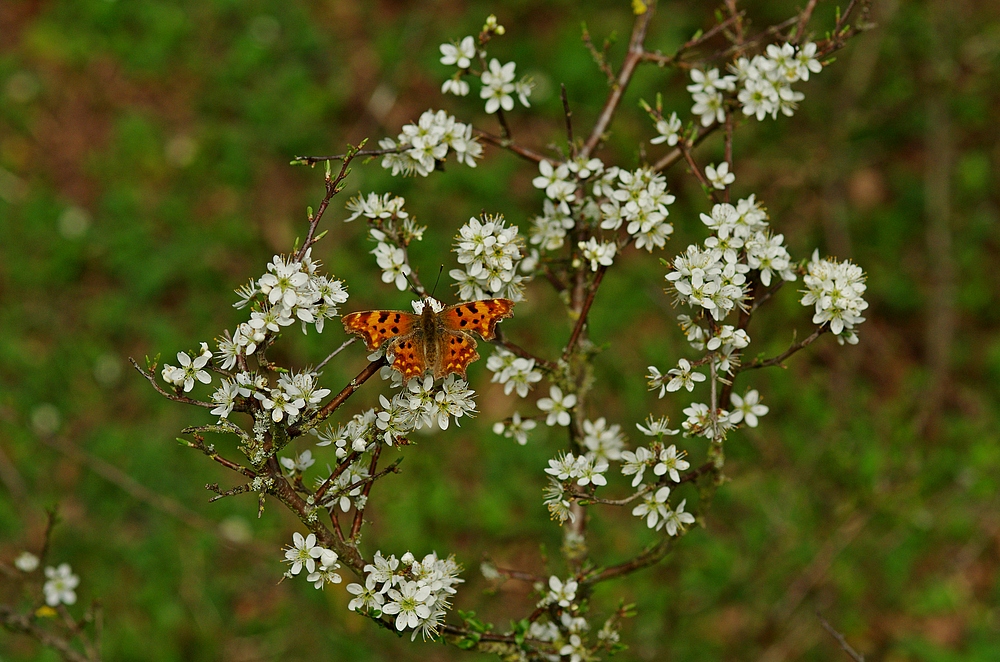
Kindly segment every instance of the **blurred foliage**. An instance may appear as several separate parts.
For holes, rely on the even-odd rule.
[[[52,543],[51,561],[68,561],[81,576],[80,600],[104,602],[108,660],[471,659],[467,652],[401,640],[348,611],[342,585],[318,593],[303,581],[280,582],[280,551],[296,524],[275,506],[256,519],[256,501],[236,497],[208,505],[204,484],[232,478],[173,440],[184,425],[206,421],[207,415],[165,401],[131,370],[125,359],[189,349],[241,320],[230,292],[303,233],[306,207],[321,197],[321,172],[287,165],[294,154],[338,152],[345,143],[392,134],[428,107],[443,107],[491,128],[477,97],[441,99],[437,44],[478,30],[485,15],[495,12],[508,31],[490,50],[539,81],[532,108],[510,116],[516,137],[540,149],[564,138],[558,86],[565,83],[579,134],[590,126],[604,98],[606,83],[579,40],[583,20],[597,42],[617,34],[611,55],[621,58],[630,28],[629,2],[548,0],[329,2],[109,0],[5,0],[0,5],[0,530],[0,560],[41,543],[45,507],[58,504],[63,520]],[[626,660],[841,660],[846,656],[818,624],[818,610],[871,660],[1000,660],[1000,443],[1000,316],[992,307],[1000,295],[998,197],[1000,102],[1000,9],[992,2],[884,0],[874,7],[878,28],[854,41],[826,71],[801,86],[807,97],[796,117],[742,125],[736,140],[737,194],[757,193],[798,258],[814,248],[859,262],[869,273],[870,314],[857,347],[840,349],[828,338],[773,371],[742,375],[736,388],[759,387],[772,411],[759,428],[734,434],[727,446],[729,483],[719,491],[705,529],[691,532],[664,564],[598,590],[597,603],[636,602],[639,615],[625,626]],[[560,441],[540,434],[524,449],[491,434],[487,426],[515,406],[488,382],[483,361],[470,371],[481,392],[479,421],[420,441],[374,497],[366,550],[456,553],[468,568],[456,603],[504,626],[531,608],[526,586],[509,585],[487,597],[477,565],[486,553],[503,565],[543,572],[539,544],[557,550],[560,536],[542,508],[540,470]],[[677,415],[683,404],[647,394],[641,377],[649,363],[668,364],[683,352],[662,285],[663,269],[653,255],[612,271],[593,308],[592,337],[609,347],[598,363],[603,414],[629,430],[651,410]],[[427,274],[438,271],[457,226],[483,209],[525,226],[541,200],[525,164],[491,148],[477,170],[456,167],[427,179],[393,180],[375,163],[356,167],[347,191],[394,191],[431,231],[412,256]],[[336,204],[318,256],[351,287],[351,307],[405,307],[407,296],[380,284],[359,224],[344,225]],[[626,166],[638,163],[637,145],[654,134],[637,101],[663,91],[666,107],[685,115],[690,105],[679,73],[649,66],[638,70],[602,158]],[[709,4],[663,3],[648,45],[669,52],[712,21]],[[789,318],[805,333],[809,317],[788,287],[751,331],[758,352],[777,354],[790,340]],[[668,257],[699,237],[704,198],[678,166],[669,175],[678,197]],[[596,552],[611,561],[625,558],[650,538],[627,513],[611,513],[594,526]],[[316,363],[344,338],[334,324],[321,336],[288,334],[276,359]],[[544,329],[513,319],[504,326],[521,343],[551,357],[568,331],[561,315]],[[2,660],[55,660],[30,640],[0,633]],[[744,3],[756,26],[779,22],[796,10],[794,2]],[[331,389],[345,383],[365,362],[354,350],[323,375]],[[526,319],[558,303],[539,283],[519,310]],[[834,4],[823,2],[813,22],[819,37],[832,21]],[[719,138],[700,147],[701,159],[721,157]],[[613,342],[626,329],[636,341],[626,348]],[[358,398],[374,400],[375,383]]]

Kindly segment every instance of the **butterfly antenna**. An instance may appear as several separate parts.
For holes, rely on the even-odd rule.
[[[442,264],[439,269],[439,273],[438,274],[431,292],[431,296],[433,297],[440,280],[442,273],[443,273],[444,265]]]

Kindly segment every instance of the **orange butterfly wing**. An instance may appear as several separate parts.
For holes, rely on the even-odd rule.
[[[514,302],[507,299],[497,298],[451,305],[438,314],[441,325],[447,329],[462,332],[476,332],[485,340],[492,340],[495,335],[495,327],[500,320],[511,317]]]
[[[341,318],[346,332],[361,336],[365,342],[368,349],[373,351],[379,348],[388,339],[411,334],[415,328],[419,328],[420,316],[400,311],[365,311],[347,314]]]
[[[392,367],[403,375],[404,380],[423,375],[427,368],[423,334],[416,329],[410,334],[391,340],[386,347],[386,353],[394,355]]]
[[[452,373],[456,373],[465,378],[468,365],[481,357],[476,350],[476,340],[466,333],[442,329],[439,333],[439,346],[437,352],[437,366],[435,370],[435,378],[442,378]]]

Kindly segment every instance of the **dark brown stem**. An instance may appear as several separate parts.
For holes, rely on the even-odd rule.
[[[815,8],[818,3],[818,0],[809,0],[808,4],[806,7],[800,14],[797,26],[791,37],[790,42],[797,45],[805,34],[805,30]]]
[[[694,160],[691,151],[691,146],[682,141],[680,144],[682,153],[692,172],[707,191],[707,193],[712,200],[717,202],[714,187],[709,183],[701,170]]]
[[[779,355],[765,360],[757,359],[734,369],[734,375],[743,371],[780,365],[788,358],[792,355],[811,344],[823,334],[829,331],[829,324],[824,324],[818,328],[809,336],[803,340],[790,346],[786,351]]]
[[[295,156],[291,163],[294,165],[307,165],[312,166],[318,163],[328,161],[350,159],[355,157],[378,156],[399,153],[409,148],[399,145],[398,147],[388,149],[366,150],[359,150],[342,154],[322,156]]]
[[[591,284],[575,325],[572,332],[566,347],[562,355],[563,360],[568,359],[576,345],[586,324],[590,307],[592,305],[598,289],[602,281],[607,268],[602,265],[598,270]]]
[[[369,474],[370,478],[364,486],[362,495],[366,504],[372,486],[377,478],[392,470],[398,465],[398,461],[387,470],[381,474],[375,476],[375,472],[382,448],[381,444],[377,444],[374,451],[369,467]],[[356,539],[362,525],[365,508],[357,508],[351,530],[350,537],[352,541]],[[354,487],[346,489],[347,493]]]
[[[375,374],[386,364],[384,357],[370,363],[339,393],[306,421],[299,425],[288,428],[288,434],[291,439],[303,434],[314,428],[331,415],[365,382]]]
[[[359,452],[352,452],[343,459],[331,473],[327,480],[317,489],[314,498],[316,503],[320,503],[329,488],[333,483],[359,456]]]
[[[492,343],[501,347],[520,357],[534,360],[537,366],[547,371],[551,372],[555,371],[558,367],[556,363],[536,356],[519,346],[511,342],[504,337],[501,330],[497,329],[495,338]]]
[[[722,22],[717,24],[706,32],[699,36],[690,40],[684,44],[672,55],[666,56],[658,52],[654,53],[647,52],[642,54],[641,59],[645,61],[657,63],[661,66],[667,66],[679,63],[679,58],[687,51],[707,41],[728,27],[735,22],[742,18],[742,13],[738,13],[731,16]]]
[[[517,144],[513,141],[479,129],[473,128],[473,134],[485,142],[510,151],[527,160],[537,163],[547,158],[535,151]]]
[[[576,149],[574,143],[573,131],[571,117],[572,119],[572,113],[570,109],[566,89],[565,84],[560,84],[560,94],[564,113],[567,136],[567,140],[571,155],[575,155]]]
[[[501,128],[501,139],[509,141],[512,140],[512,133],[508,124],[502,108],[497,108],[496,115]]]
[[[310,247],[315,243],[315,236],[316,230],[332,198],[342,190],[342,182],[348,176],[350,163],[367,141],[362,141],[359,145],[353,147],[344,155],[341,168],[336,177],[331,178],[329,168],[325,177],[325,195],[316,211],[310,215],[308,232],[305,240],[295,255],[295,261],[301,261]]]
[[[648,27],[654,13],[655,3],[650,2],[645,12],[636,18],[629,44],[629,49],[621,68],[589,137],[580,152],[581,157],[588,158],[601,142],[635,70],[645,51],[643,45]]]
[[[824,617],[817,611],[816,616],[820,621],[821,626],[837,641],[841,648],[848,655],[856,662],[864,662],[864,656],[860,654],[851,647],[842,634],[832,627]]]
[[[134,358],[129,357],[129,361],[133,366],[142,376],[146,378],[156,391],[161,395],[173,401],[211,409],[215,407],[214,404],[202,401],[168,392],[161,388],[157,382],[155,376],[152,372],[148,372],[141,368]]]
[[[339,347],[330,354],[321,362],[315,367],[315,372],[319,372],[328,362],[342,351],[357,340],[357,337],[352,337],[347,340]]]
[[[652,166],[654,170],[663,172],[684,157],[684,152],[679,146],[667,154],[658,161]],[[703,129],[693,140],[689,141],[689,145],[688,149],[692,149],[699,144],[722,125],[718,123],[715,123]]]

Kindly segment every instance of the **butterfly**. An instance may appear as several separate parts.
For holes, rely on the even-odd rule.
[[[445,307],[433,298],[425,300],[420,314],[397,311],[376,310],[351,313],[343,316],[342,321],[347,332],[361,336],[370,351],[384,346],[386,354],[395,356],[391,366],[403,375],[404,379],[421,376],[429,371],[437,379],[453,373],[465,376],[468,365],[479,358],[473,331],[487,341],[494,339],[496,325],[501,320],[512,316],[513,301],[501,298],[455,304]]]

